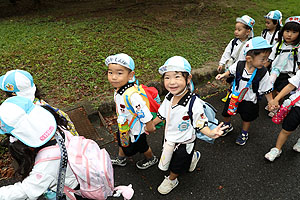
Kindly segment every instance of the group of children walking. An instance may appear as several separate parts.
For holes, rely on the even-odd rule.
[[[220,123],[215,129],[208,128],[208,120],[204,110],[203,103],[194,92],[190,63],[184,58],[180,56],[174,56],[168,59],[158,70],[162,77],[164,87],[168,92],[156,113],[156,118],[152,115],[148,100],[145,99],[135,77],[135,65],[133,59],[128,55],[123,53],[109,56],[104,60],[108,68],[107,78],[110,83],[115,89],[114,98],[119,130],[117,134],[118,146],[118,155],[111,160],[113,165],[126,166],[128,157],[142,152],[145,158],[137,162],[136,166],[140,169],[146,169],[160,162],[158,167],[165,171],[169,170],[169,175],[165,177],[157,189],[160,194],[169,194],[179,183],[178,178],[182,173],[194,171],[201,155],[195,148],[197,131],[213,139],[227,134],[233,130],[233,126],[230,120],[233,115],[240,114],[242,121],[242,130],[236,140],[237,145],[245,145],[249,137],[250,123],[258,117],[259,106],[258,102],[263,94],[267,98],[268,104],[267,109],[274,113],[279,107],[280,102],[283,98],[296,99],[300,94],[299,89],[300,83],[299,60],[300,56],[298,49],[300,38],[300,15],[287,18],[282,28],[282,16],[279,10],[269,12],[266,16],[266,30],[262,31],[262,37],[254,37],[253,28],[256,20],[247,15],[237,18],[234,32],[235,38],[230,41],[222,56],[217,69],[220,73],[225,66],[225,72],[217,75],[216,80],[226,78],[230,86],[222,113],[224,123]],[[42,166],[34,164],[35,157],[42,148],[55,144],[54,133],[58,130],[68,130],[74,135],[78,135],[71,121],[66,114],[41,100],[31,75],[27,72],[22,70],[13,70],[0,77],[0,88],[7,92],[8,96],[18,96],[9,98],[0,106],[0,128],[1,134],[8,134],[10,138],[10,152],[17,161],[20,167],[19,171],[25,179],[17,184],[0,188],[0,199],[35,199],[50,188],[56,187],[57,171],[55,167],[59,168],[59,162],[55,161],[44,162]],[[282,153],[281,149],[288,137],[300,124],[300,102],[297,102],[283,121],[282,128],[277,140],[276,147],[272,148],[265,156],[268,160],[272,161]],[[156,131],[156,125],[165,120],[164,144],[160,160],[154,155],[147,141],[147,134]],[[72,171],[68,170],[66,176],[66,185],[72,189],[80,187]],[[30,123],[37,122],[35,112],[41,112],[40,124],[36,125]],[[293,149],[300,152],[300,138]],[[25,103],[21,103],[23,97],[31,100]],[[132,88],[136,88],[136,92],[128,93]],[[42,105],[46,110],[41,109],[36,105]],[[77,200],[85,198],[76,195]],[[28,124],[24,125],[24,119]],[[292,96],[288,95],[293,91]]]

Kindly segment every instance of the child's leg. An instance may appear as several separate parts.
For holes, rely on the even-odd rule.
[[[121,166],[126,166],[127,162],[126,156],[122,148],[119,146],[118,156],[115,158],[111,159],[112,165]]]
[[[157,157],[155,156],[154,155],[152,151],[147,142],[146,135],[147,134],[142,134],[139,139],[136,143],[136,150],[139,152],[144,154],[145,158],[141,160],[136,163],[137,168],[142,169],[146,169],[156,164],[158,161]]]
[[[247,122],[243,121],[242,125],[242,129],[241,133],[236,140],[236,144],[241,145],[242,145],[246,144],[246,142],[248,139],[248,131],[250,127],[250,123],[252,122]]]
[[[149,160],[150,159],[153,157],[153,153],[150,147],[149,147],[147,151],[143,153],[145,154],[144,155],[146,158],[147,159]]]
[[[280,150],[281,150],[282,147],[285,143],[289,136],[292,132],[293,131],[287,131],[283,129],[282,129],[279,134],[278,139],[277,137],[276,148]]]
[[[122,148],[120,146],[119,149],[118,156],[121,157],[126,157],[126,156]]]
[[[171,171],[170,172],[169,179],[171,180],[175,180],[179,175],[180,174],[176,174]]]
[[[242,130],[246,131],[247,133],[250,127],[251,122],[247,122],[243,121],[242,124]]]

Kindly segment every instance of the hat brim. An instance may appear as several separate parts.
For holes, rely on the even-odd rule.
[[[187,70],[182,67],[173,65],[164,65],[160,67],[159,70],[158,70],[161,75],[162,75],[167,72],[173,71],[188,72],[190,74]]]

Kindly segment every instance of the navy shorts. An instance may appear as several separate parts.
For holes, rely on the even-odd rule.
[[[258,103],[254,104],[253,102],[249,101],[244,101],[244,100],[238,104],[237,113],[239,113],[241,117],[241,119],[245,122],[249,122],[253,121],[258,118],[259,114],[259,105]],[[228,98],[225,104],[222,114],[223,117],[230,117],[233,115],[229,115],[227,112],[230,101],[230,98]]]
[[[173,153],[169,167],[170,171],[176,174],[180,174],[184,173],[188,171],[192,160],[195,147],[195,144],[196,140],[193,142],[194,144],[193,148],[190,154],[186,151],[186,145],[188,144],[180,144],[179,146]],[[178,145],[177,143],[175,146]]]
[[[135,155],[137,153],[142,153],[146,152],[149,148],[149,146],[147,142],[146,135],[145,133],[142,133],[137,141],[133,143],[132,144],[131,140],[128,147],[122,147],[120,141],[120,135],[118,131],[117,136],[118,144],[122,149],[124,153],[127,157]],[[137,136],[134,137],[137,138]]]
[[[283,121],[282,128],[287,131],[293,131],[299,126],[300,122],[300,108],[297,106],[293,107],[292,107],[291,111],[288,114],[284,119]]]
[[[288,78],[289,80],[290,76],[288,74],[284,73],[285,74],[280,74],[277,78],[274,84],[274,90],[278,91],[279,92],[287,85],[289,84]]]

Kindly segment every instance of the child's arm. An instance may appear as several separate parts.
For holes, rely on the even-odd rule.
[[[219,65],[217,68],[217,72],[221,73],[220,72],[222,71],[223,67],[223,65]]]
[[[222,74],[218,74],[215,78],[216,80],[220,80],[224,78],[228,78],[230,76],[230,72],[228,71],[226,71],[226,72]]]
[[[205,127],[201,129],[201,133],[202,133],[214,139],[218,138],[219,137],[223,134],[223,130],[224,130],[229,127],[227,126],[229,125],[225,126],[222,127],[223,123],[223,122],[221,123],[215,128],[211,130],[208,126],[205,126]]]
[[[155,126],[161,122],[162,121],[164,121],[158,117],[154,118],[156,119],[149,121],[151,122],[146,123],[145,130],[146,132],[150,133],[155,131],[156,130]]]
[[[295,86],[292,84],[290,83],[284,87],[281,91],[273,100],[269,101],[269,106],[275,108],[273,107],[277,107],[279,106],[279,102],[282,98],[288,94],[294,89],[295,89]]]

